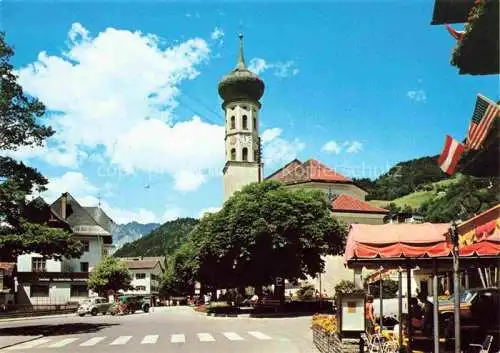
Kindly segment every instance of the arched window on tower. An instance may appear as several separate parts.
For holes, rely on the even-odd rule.
[[[234,148],[232,148],[230,152],[230,160],[234,160],[232,161],[236,160],[236,149]]]
[[[247,161],[248,159],[248,150],[246,147],[242,149],[242,159],[243,161]]]
[[[235,121],[235,116],[231,116],[231,129],[235,129],[236,128],[235,124],[236,126]]]
[[[257,122],[255,116],[253,119],[253,130],[256,131],[257,131]]]
[[[247,130],[248,128],[248,120],[246,115],[243,115],[242,120],[242,129]]]
[[[259,157],[258,154],[258,150],[254,150],[254,162],[258,162]]]

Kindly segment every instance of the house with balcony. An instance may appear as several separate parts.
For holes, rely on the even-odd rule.
[[[30,220],[45,223],[50,226],[65,229],[72,233],[72,236],[84,244],[84,252],[80,258],[66,259],[59,260],[47,258],[35,253],[20,255],[17,259],[17,274],[15,282],[17,304],[62,304],[79,301],[90,296],[87,284],[89,273],[103,257],[107,255],[112,246],[112,228],[114,223],[100,207],[83,207],[68,193],[63,193],[56,201],[49,205],[40,197],[32,201],[28,206],[27,215]]]
[[[159,295],[160,285],[164,270],[164,265],[165,257],[127,257],[125,258],[120,258],[126,265],[132,277],[131,285],[133,289],[126,291],[125,294],[135,294],[139,295],[150,296],[154,302]]]

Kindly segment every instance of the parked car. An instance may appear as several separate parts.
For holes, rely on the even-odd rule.
[[[464,290],[461,294],[460,301],[460,315],[461,325],[476,326],[480,328],[488,327],[493,328],[494,325],[499,325],[498,318],[498,314],[500,311],[500,288],[493,287],[491,288],[480,288]],[[454,315],[454,306],[453,297],[452,296],[439,302],[440,321],[445,325],[445,334],[452,335]]]
[[[79,306],[77,310],[77,314],[82,317],[87,314],[91,314],[93,317],[99,313],[105,314],[109,312],[111,304],[106,298],[98,297],[94,298],[90,298],[83,301]]]
[[[118,297],[118,300],[111,306],[110,311],[111,315],[120,314],[126,314],[133,313],[138,310],[142,310],[146,313],[149,312],[150,306],[149,298],[145,298],[141,296],[136,296],[125,295]]]

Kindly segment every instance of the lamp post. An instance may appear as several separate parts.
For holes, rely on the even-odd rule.
[[[454,319],[455,341],[455,353],[460,353],[460,292],[460,282],[459,259],[459,238],[455,221],[453,221],[450,230],[450,236],[452,241],[453,247],[452,256],[453,254],[453,264],[454,286]],[[436,302],[435,305],[439,305]]]

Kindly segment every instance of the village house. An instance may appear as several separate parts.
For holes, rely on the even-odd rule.
[[[124,292],[124,294],[135,294],[149,296],[155,302],[157,297],[159,296],[160,284],[164,271],[164,265],[165,257],[129,257],[127,258],[120,258],[126,265],[132,277],[131,285],[133,289]]]
[[[40,255],[33,253],[17,256],[17,276],[15,280],[16,294],[16,303],[21,304],[61,304],[78,301],[88,297],[90,293],[87,284],[89,273],[108,252],[112,247],[112,237],[111,233],[114,222],[100,207],[83,207],[68,193],[64,193],[49,206],[41,197],[34,199],[28,206],[28,218],[33,221],[44,222],[50,226],[69,230],[75,238],[84,244],[84,252],[80,258],[56,260],[52,259],[45,259]]]

